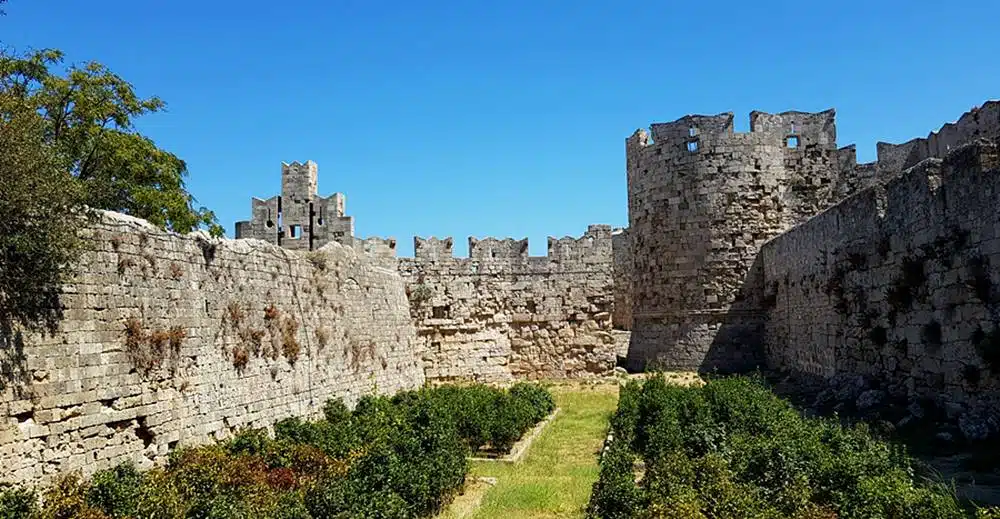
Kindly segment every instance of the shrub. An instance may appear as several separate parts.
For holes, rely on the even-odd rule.
[[[266,431],[262,429],[244,428],[223,444],[227,452],[233,455],[244,455],[259,456],[265,454],[271,444],[271,440],[268,436]]]
[[[38,517],[42,519],[60,519],[64,518],[85,519],[105,519],[109,517],[98,509],[91,506],[87,501],[87,485],[82,479],[79,474],[71,473],[60,478],[43,492],[42,499],[44,505]]]
[[[0,484],[0,519],[27,519],[37,510],[37,495],[31,490],[25,487],[17,486],[6,484]]]
[[[910,459],[901,448],[878,439],[863,425],[847,427],[828,419],[803,419],[789,403],[775,396],[760,377],[737,377],[714,380],[700,388],[670,387],[661,376],[642,382],[631,382],[622,388],[619,407],[611,421],[614,440],[604,456],[588,512],[591,517],[743,517],[850,518],[873,517],[955,518],[965,517],[953,495],[939,487],[915,484]],[[637,485],[632,462],[638,456],[645,462],[645,474]]]
[[[274,424],[274,439],[263,429],[244,428],[224,442],[195,448],[186,447],[171,451],[167,465],[142,474],[128,463],[97,473],[89,482],[71,475],[45,490],[42,510],[33,510],[36,500],[33,493],[19,488],[0,489],[0,519],[121,518],[175,519],[184,517],[302,519],[312,517],[349,518],[406,518],[429,517],[439,512],[463,486],[467,471],[468,440],[459,431],[460,424],[468,431],[475,431],[483,441],[506,447],[553,407],[551,396],[541,388],[525,385],[506,391],[485,386],[428,388],[400,393],[393,397],[365,395],[352,412],[339,398],[328,400],[323,408],[325,419],[310,421],[292,417]]]
[[[110,517],[117,518],[129,517],[135,515],[143,481],[143,477],[136,467],[130,463],[123,463],[109,470],[100,471],[93,476],[87,494],[87,500],[90,505],[101,510]]]
[[[329,422],[338,422],[345,421],[350,419],[350,411],[340,397],[328,399],[324,404],[323,411],[325,419]]]

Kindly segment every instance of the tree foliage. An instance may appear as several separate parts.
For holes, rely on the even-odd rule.
[[[67,67],[64,74],[57,73],[63,62],[62,51],[47,49],[16,56],[5,53],[0,56],[0,91],[34,109],[42,117],[44,144],[51,149],[59,166],[71,175],[81,190],[84,203],[90,207],[116,211],[142,218],[165,229],[185,233],[204,226],[214,235],[222,235],[222,229],[213,213],[205,208],[194,208],[195,200],[185,187],[186,165],[179,157],[156,146],[153,141],[136,130],[134,120],[140,116],[162,111],[166,105],[158,97],[142,98],[136,94],[132,85],[100,63],[92,62]]]
[[[15,323],[34,328],[43,325],[53,326],[58,317],[60,286],[68,272],[67,268],[77,253],[79,242],[77,232],[83,213],[80,203],[83,198],[82,190],[60,163],[52,149],[45,142],[46,123],[33,107],[6,91],[0,91],[0,216],[0,290],[0,328],[7,337]]]

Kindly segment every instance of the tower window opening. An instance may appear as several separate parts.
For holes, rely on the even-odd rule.
[[[301,225],[291,225],[289,228],[290,238],[297,239],[301,238]]]
[[[791,128],[790,133],[797,133],[797,127],[794,121],[791,124]]]
[[[699,148],[699,144],[698,141],[689,141],[687,144],[687,150],[690,152],[697,152]]]
[[[692,127],[689,128],[689,136],[692,137],[696,136],[698,134],[698,130],[697,128],[692,126]]]
[[[799,138],[796,136],[789,136],[787,139],[787,147],[790,148],[798,148],[799,144]]]

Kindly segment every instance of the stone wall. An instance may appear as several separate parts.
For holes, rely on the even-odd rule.
[[[324,198],[318,195],[318,165],[312,161],[281,164],[281,194],[267,199],[251,198],[251,220],[237,222],[235,226],[235,237],[261,240],[293,250],[316,250],[331,242],[352,245],[354,238],[354,219],[345,214],[345,196],[339,192]]]
[[[651,125],[651,133],[640,129],[626,141],[629,206],[629,233],[633,250],[632,291],[632,333],[627,362],[630,369],[643,369],[651,363],[670,369],[742,369],[761,361],[757,344],[763,317],[741,289],[758,272],[753,269],[760,245],[829,206],[843,196],[874,182],[869,166],[857,167],[852,148],[837,149],[833,109],[819,113],[785,112],[780,114],[752,113],[750,133],[733,133],[733,113],[710,116],[688,116],[673,122]]]
[[[1000,101],[989,101],[965,113],[955,123],[947,123],[937,131],[931,133],[925,138],[916,138],[901,144],[893,144],[882,142],[877,143],[877,165],[879,170],[892,173],[896,173],[913,166],[927,158],[942,158],[952,149],[976,139],[997,140],[1000,136]]]
[[[630,330],[632,325],[632,260],[633,256],[629,236],[628,229],[618,229],[612,233],[613,259],[614,303],[612,318],[613,328],[620,330]]]
[[[407,282],[412,314],[425,356],[426,378],[434,380],[470,379],[484,381],[501,381],[515,378],[572,377],[606,373],[614,369],[616,358],[615,338],[612,334],[611,310],[614,303],[611,226],[593,224],[581,238],[549,238],[547,257],[528,257],[528,239],[469,239],[470,258],[453,258],[453,239],[414,238],[415,258],[398,258],[399,270]]]
[[[350,403],[369,391],[389,393],[423,384],[424,376],[402,280],[394,270],[382,268],[350,249],[334,243],[315,253],[294,252],[255,240],[219,240],[163,233],[140,220],[108,212],[88,233],[76,279],[63,289],[64,316],[55,334],[0,337],[0,480],[40,481],[64,469],[82,469],[87,474],[130,458],[143,467],[164,459],[168,450],[180,443],[199,443],[226,436],[241,426],[267,426],[284,417],[316,415],[327,398],[338,395]]]
[[[982,141],[952,149],[945,159],[929,158],[886,184],[864,190],[762,246],[760,258],[764,274],[757,288],[762,288],[769,317],[766,328],[766,353],[770,367],[826,378],[842,374],[870,375],[892,393],[942,398],[951,402],[969,402],[1000,389],[1000,211],[1000,153],[996,144]]]

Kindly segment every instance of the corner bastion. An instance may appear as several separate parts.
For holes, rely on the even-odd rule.
[[[832,371],[833,349],[812,348],[808,335],[824,334],[832,320],[820,315],[815,321],[799,314],[794,304],[779,322],[798,323],[793,339],[784,340],[791,333],[774,322],[775,273],[790,265],[828,261],[826,249],[798,245],[781,248],[782,254],[759,254],[765,242],[791,243],[788,231],[808,220],[807,228],[830,230],[831,226],[814,221],[864,221],[885,208],[885,196],[890,197],[889,205],[904,203],[898,190],[882,196],[880,206],[860,204],[856,195],[872,198],[875,188],[906,174],[913,166],[944,157],[974,139],[1000,139],[1000,102],[990,100],[926,137],[898,145],[879,143],[877,162],[858,165],[854,145],[837,148],[833,109],[818,113],[788,112],[777,114],[752,112],[750,133],[733,133],[732,113],[709,116],[687,116],[670,123],[652,124],[650,131],[638,130],[625,141],[629,200],[629,238],[632,254],[632,336],[628,354],[629,368],[642,369],[652,363],[667,368],[736,371],[773,361],[820,374]],[[921,235],[932,215],[945,215],[911,196],[912,206],[897,213],[894,228]],[[873,241],[887,224],[867,226]],[[800,341],[809,354],[799,354],[794,341]],[[822,212],[843,201],[835,212]],[[853,240],[863,241],[861,230]],[[943,221],[951,217],[933,216]]]
[[[763,244],[846,198],[901,175],[902,171],[930,157],[941,157],[970,139],[1000,137],[1000,103],[991,100],[928,136],[899,145],[879,143],[877,162],[858,165],[854,145],[837,148],[834,110],[819,112],[750,113],[750,133],[734,133],[732,112],[711,116],[692,115],[637,131],[625,141],[629,204],[629,235],[632,253],[632,335],[627,361],[631,369],[641,369],[653,363],[665,368],[736,371],[764,362],[763,337],[767,315],[762,305],[769,295],[760,290],[766,264],[758,254]],[[791,262],[798,251],[788,251]],[[786,261],[770,256],[767,261]]]
[[[734,371],[759,362],[759,348],[753,347],[763,322],[740,289],[753,273],[754,260],[761,244],[832,204],[843,193],[857,188],[853,148],[837,149],[834,110],[816,113],[788,112],[777,114],[752,112],[750,133],[734,133],[732,112],[711,116],[691,115],[669,123],[652,124],[650,131],[638,130],[626,140],[629,228],[633,258],[632,281],[632,333],[628,356],[629,369],[641,370],[653,363],[668,369],[710,368]]]

